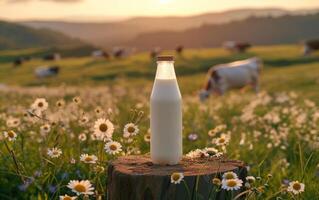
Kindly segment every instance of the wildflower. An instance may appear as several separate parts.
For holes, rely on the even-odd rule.
[[[106,138],[104,137],[110,138],[112,137],[114,130],[114,125],[110,121],[103,118],[99,118],[95,123],[94,128],[94,133],[101,138]]]
[[[133,123],[130,123],[126,124],[123,130],[123,137],[127,137],[126,138],[128,137],[137,135],[139,133],[139,129],[138,126]]]
[[[62,200],[74,200],[78,197],[75,197],[69,196],[65,194],[64,196],[59,196],[59,199]]]
[[[94,155],[82,154],[80,157],[80,161],[85,162],[83,163],[88,163],[95,164],[97,161],[98,160],[96,156]]]
[[[17,134],[13,131],[11,130],[7,132],[5,130],[4,133],[4,137],[10,141],[15,141],[17,136]]]
[[[98,107],[94,110],[97,115],[97,116],[101,116],[103,114],[103,110],[99,107]]]
[[[300,181],[293,181],[291,182],[290,182],[288,187],[287,190],[287,191],[291,192],[296,195],[296,194],[300,194],[300,193],[304,192],[305,186],[304,184],[299,182]]]
[[[40,127],[40,133],[41,135],[45,135],[50,132],[51,128],[49,124],[46,124]]]
[[[196,141],[198,138],[198,134],[194,133],[190,133],[188,136],[188,139],[191,141]]]
[[[236,173],[232,172],[225,172],[222,177],[222,178],[227,180],[228,179],[237,179],[238,177]]]
[[[110,154],[113,155],[114,155],[122,151],[122,145],[118,142],[112,141],[107,143],[106,142],[104,149],[105,147],[105,151]]]
[[[88,116],[84,116],[80,119],[79,123],[82,125],[84,125],[89,122],[89,117]]]
[[[177,184],[181,184],[179,183],[183,180],[184,176],[183,173],[180,173],[176,172],[172,174],[171,177],[171,183]]]
[[[150,142],[151,135],[148,133],[144,135],[144,141],[146,142]]]
[[[20,119],[11,117],[6,121],[6,125],[9,127],[14,128],[19,126],[21,122]]]
[[[85,133],[81,133],[78,137],[78,138],[80,141],[84,141],[88,138],[87,137]]]
[[[80,97],[75,97],[71,100],[76,104],[78,105],[82,102],[80,98]]]
[[[77,161],[73,158],[71,158],[70,161],[71,164],[75,164],[76,162]]]
[[[32,109],[35,110],[42,112],[46,110],[48,107],[48,103],[45,98],[37,98],[31,106]]]
[[[212,143],[218,146],[224,146],[228,144],[230,138],[228,136],[224,134],[223,133],[220,137],[212,140]]]
[[[47,154],[49,156],[52,158],[57,158],[62,154],[62,150],[58,148],[54,147],[55,148],[48,149]]]
[[[93,189],[94,191],[94,188],[90,182],[89,180],[82,180],[80,181],[76,180],[72,180],[68,183],[67,187],[69,188],[78,195],[82,195],[80,194],[86,195],[90,195],[94,194]]]
[[[218,178],[213,178],[212,181],[213,184],[218,186],[221,185],[221,180]]]
[[[205,152],[205,156],[206,155],[209,157],[217,157],[217,158],[223,155],[224,154],[220,152],[216,149],[211,147],[207,148],[206,147],[203,151]]]
[[[59,99],[56,103],[56,105],[59,109],[60,108],[64,107],[65,103],[65,102],[62,98],[60,101]]]
[[[236,190],[240,189],[240,188],[242,185],[243,181],[239,179],[235,178],[237,179],[223,179],[222,182],[222,189],[229,190],[227,191],[232,190]]]
[[[249,183],[254,183],[256,180],[254,176],[247,176],[246,179]]]

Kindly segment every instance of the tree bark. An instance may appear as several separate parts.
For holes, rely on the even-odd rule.
[[[107,195],[109,200],[190,200],[194,199],[197,194],[197,200],[207,200],[213,186],[212,179],[216,177],[221,179],[222,173],[229,171],[234,171],[244,182],[247,175],[246,167],[242,161],[230,160],[223,158],[205,158],[191,159],[184,157],[178,165],[169,166],[153,165],[149,156],[125,156],[119,158],[111,163],[108,168],[108,191]],[[210,194],[211,199],[230,199],[230,195],[234,196],[242,191],[238,190],[232,194],[223,190],[219,192],[214,192]],[[170,178],[171,174],[175,172],[183,172],[185,183],[175,184],[171,183]],[[189,188],[190,195],[188,194],[187,187]]]

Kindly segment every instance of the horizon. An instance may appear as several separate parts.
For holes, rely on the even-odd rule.
[[[54,21],[77,22],[112,22],[121,21],[134,18],[143,17],[188,17],[211,13],[220,13],[234,10],[249,9],[281,9],[290,11],[303,10],[314,10],[319,8],[319,1],[313,0],[308,0],[301,2],[296,0],[292,0],[296,3],[291,3],[287,4],[288,0],[272,1],[253,3],[252,0],[232,0],[233,4],[228,3],[211,2],[208,0],[203,0],[202,2],[194,4],[187,0],[183,4],[179,4],[179,0],[141,0],[144,2],[144,6],[139,7],[130,5],[120,6],[116,3],[112,2],[99,2],[102,0],[91,0],[90,3],[86,0],[48,0],[39,2],[39,0],[4,0],[0,2],[0,19],[8,21]],[[91,2],[98,2],[102,5],[97,7],[95,6],[98,5]],[[114,7],[105,7],[108,3]],[[83,7],[87,6],[85,12],[83,12]],[[128,1],[126,0],[121,0],[121,2]],[[24,12],[19,12],[20,9]],[[25,13],[22,15],[19,13]]]

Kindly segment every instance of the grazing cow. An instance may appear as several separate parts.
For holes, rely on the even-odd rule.
[[[223,47],[231,52],[239,53],[243,53],[246,52],[247,49],[251,47],[251,44],[250,44],[246,42],[240,42],[232,41],[228,41],[223,44]]]
[[[106,59],[110,58],[110,54],[106,51],[101,50],[97,50],[92,52],[92,57],[101,58],[106,58]]]
[[[154,48],[152,51],[151,49],[150,56],[152,59],[153,59],[157,57],[161,52],[161,48],[159,47]]]
[[[251,58],[244,60],[238,61],[226,64],[217,65],[213,67],[209,70],[208,75],[207,81],[204,88],[200,93],[200,97],[201,101],[205,100],[209,95],[210,93],[214,93],[219,95],[223,95],[227,90],[235,88],[242,88],[247,85],[251,85],[257,93],[259,90],[259,78],[260,72],[262,68],[262,61],[258,58]]]
[[[43,60],[52,61],[60,60],[61,59],[61,55],[58,53],[51,53],[53,54],[48,54],[44,56],[43,55]]]
[[[113,52],[113,56],[116,58],[122,58],[123,57],[125,53],[125,49],[123,48],[114,48]]]
[[[38,67],[35,71],[35,75],[39,78],[44,78],[48,77],[55,76],[59,73],[60,67],[58,66],[41,66],[43,67]]]
[[[13,65],[16,67],[22,65],[24,62],[32,60],[31,59],[31,57],[30,56],[26,56],[24,57],[20,57],[16,58],[13,62]]]
[[[24,59],[20,57],[18,58],[17,58],[13,61],[13,65],[16,67],[22,65],[24,61]]]
[[[314,51],[315,51],[319,50],[319,40],[307,40],[309,41],[305,41],[304,44],[304,55],[309,55]]]
[[[178,55],[181,55],[184,49],[185,48],[181,45],[177,46],[175,50]]]

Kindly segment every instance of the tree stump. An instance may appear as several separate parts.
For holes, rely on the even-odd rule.
[[[192,159],[184,157],[179,165],[167,166],[154,165],[151,161],[150,156],[127,156],[121,157],[111,163],[108,168],[108,191],[107,195],[109,200],[185,200],[190,199],[185,184],[175,184],[171,183],[170,178],[171,174],[175,172],[180,172],[184,173],[184,179],[187,184],[191,194],[194,198],[195,193],[202,199],[207,200],[212,187],[212,179],[216,177],[220,178],[224,172],[233,171],[244,181],[247,174],[246,167],[242,161],[230,160],[222,158],[204,158]],[[222,190],[216,194],[214,199],[225,199],[226,191]],[[236,191],[237,194],[242,191]],[[197,184],[197,193],[196,191],[196,186]]]

